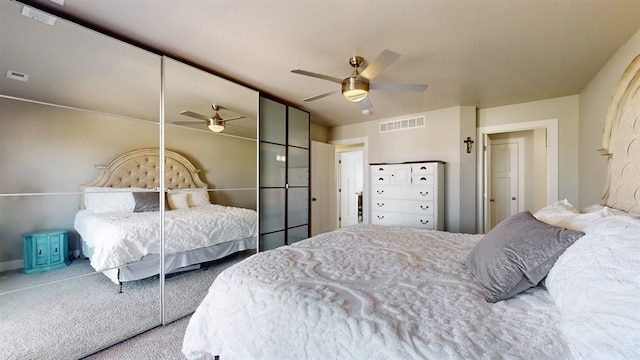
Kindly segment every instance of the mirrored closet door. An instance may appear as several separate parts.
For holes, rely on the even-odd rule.
[[[0,352],[4,358],[79,358],[161,324],[161,282],[158,276],[147,278],[134,287],[124,284],[122,294],[117,283],[119,259],[107,250],[112,238],[109,228],[100,228],[85,216],[88,209],[107,217],[117,218],[122,206],[133,206],[133,200],[120,201],[123,195],[131,200],[133,190],[115,194],[107,188],[115,185],[95,182],[113,159],[136,148],[160,148],[161,57],[99,33],[8,0],[1,0],[0,5],[0,71],[0,290],[0,318],[2,329]],[[89,197],[80,190],[86,185],[93,185]],[[149,218],[159,224],[161,213],[157,212]],[[129,187],[121,181],[118,186]]]
[[[200,303],[216,276],[227,267],[255,252],[256,240],[252,233],[257,231],[257,124],[258,92],[170,58],[163,57],[164,108],[165,180],[164,189],[167,195],[168,209],[164,214],[165,269],[169,272],[164,276],[164,319],[167,323],[191,314]],[[184,170],[185,174],[180,174],[170,162],[180,155],[193,165],[194,171]],[[197,179],[191,181],[190,175]]]

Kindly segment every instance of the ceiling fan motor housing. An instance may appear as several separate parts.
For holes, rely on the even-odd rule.
[[[362,78],[358,78],[357,76],[353,76],[345,79],[342,83],[342,94],[348,101],[353,102],[358,102],[363,100],[367,97],[369,90],[369,82]]]

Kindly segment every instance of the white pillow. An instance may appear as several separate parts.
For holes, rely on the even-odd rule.
[[[169,193],[187,193],[187,200],[190,208],[191,207],[205,206],[210,204],[210,200],[207,188],[192,188],[186,189],[177,189],[169,190]]]
[[[607,210],[578,215],[570,225],[574,227],[581,226],[586,235],[569,247],[558,259],[550,271],[545,281],[545,285],[560,311],[561,317],[560,327],[568,341],[569,346],[575,358],[605,359],[640,358],[640,277],[637,272],[640,267],[640,220],[628,216],[608,215]]]
[[[571,205],[567,199],[562,200],[554,202],[553,204],[536,211],[533,215],[535,218],[546,223],[557,226],[562,226],[561,224],[568,219],[580,213],[576,208]]]
[[[170,210],[181,209],[188,209],[189,207],[188,198],[188,194],[184,192],[169,192],[167,195],[167,199],[168,205]]]
[[[131,188],[92,187],[89,187],[85,189],[84,200],[85,208],[96,213],[123,212],[133,212],[135,206],[135,202],[133,197]]]

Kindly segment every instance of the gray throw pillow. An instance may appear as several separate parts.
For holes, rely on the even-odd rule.
[[[135,200],[135,205],[134,212],[142,212],[159,211],[159,192],[133,192],[134,202]]]
[[[467,257],[465,264],[481,287],[487,301],[492,303],[509,298],[529,288],[537,285],[547,274],[557,259],[570,245],[583,236],[583,232],[570,230],[545,223],[537,220],[528,210],[514,215],[502,221],[487,233],[477,244]]]

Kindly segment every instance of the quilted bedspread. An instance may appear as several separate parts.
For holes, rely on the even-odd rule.
[[[190,359],[210,359],[217,354],[222,359],[546,359],[569,358],[569,351],[559,326],[559,312],[544,287],[533,288],[511,299],[493,304],[487,303],[464,265],[464,259],[482,235],[467,235],[408,228],[362,225],[341,229],[271,251],[261,252],[226,270],[215,280],[208,294],[190,320],[183,344],[183,353]]]
[[[91,264],[96,271],[100,271],[121,266],[139,260],[147,254],[160,254],[160,216],[158,212],[120,212],[95,214],[87,210],[81,210],[76,215],[74,226],[86,244],[92,249]],[[165,212],[165,253],[170,254],[209,246],[228,241],[240,239],[257,235],[257,216],[254,210],[216,205],[210,205],[180,209]]]

